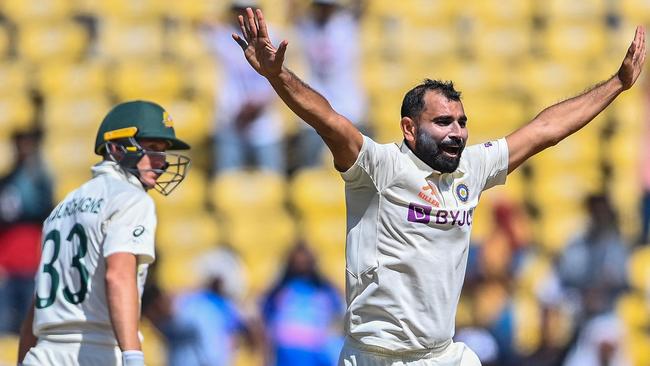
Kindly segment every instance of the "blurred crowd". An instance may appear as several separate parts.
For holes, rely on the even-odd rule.
[[[177,122],[177,133],[193,142],[193,172],[170,206],[161,205],[159,258],[143,294],[142,311],[146,346],[161,352],[146,352],[149,365],[335,365],[343,340],[344,218],[343,191],[320,136],[282,108],[268,83],[250,68],[230,34],[240,31],[235,19],[245,8],[268,5],[274,40],[289,39],[289,64],[338,111],[381,142],[399,134],[397,107],[386,113],[385,95],[400,100],[402,87],[436,75],[425,74],[391,85],[411,65],[397,49],[417,40],[420,34],[402,35],[398,21],[382,0],[290,0],[279,2],[247,0],[214,1],[217,7],[157,9],[154,1],[104,1],[105,9],[95,9],[86,1],[51,1],[53,14],[61,7],[70,24],[82,30],[83,47],[61,50],[47,43],[77,40],[39,38],[30,48],[23,41],[34,25],[19,18],[32,10],[21,1],[7,1],[0,8],[0,79],[16,80],[15,66],[29,65],[16,86],[0,87],[0,149],[2,153],[0,189],[0,334],[14,338],[33,293],[33,279],[39,259],[41,223],[66,189],[86,179],[93,158],[91,144],[100,117],[112,103],[132,98],[153,99],[170,109]],[[478,216],[457,317],[456,339],[472,347],[484,365],[611,365],[650,365],[650,252],[647,247],[650,223],[650,140],[650,92],[639,87],[639,97],[616,109],[588,133],[564,142],[580,152],[568,152],[567,162],[544,163],[543,156],[517,174],[502,192],[486,193]],[[502,129],[502,125],[478,125],[526,115],[499,113],[478,104],[474,125],[472,97],[486,93],[497,103],[505,101],[536,109],[546,97],[529,90],[526,98],[512,97],[519,89],[502,84],[478,91],[475,83],[490,82],[485,75],[468,72],[457,87],[469,86],[466,108],[479,139]],[[158,31],[124,26],[131,34],[114,42],[104,35],[119,16],[120,7],[162,22]],[[599,25],[611,39],[623,26],[623,15],[609,10],[620,2],[604,0]],[[552,22],[533,11],[524,24],[537,32]],[[453,55],[473,60],[471,41],[465,39]],[[137,59],[150,48],[159,53],[151,66]],[[442,51],[445,43],[420,45],[423,52]],[[460,31],[482,25],[460,17]],[[0,343],[0,364],[14,358]],[[423,29],[435,40],[434,24],[425,24]],[[411,7],[443,6],[421,0]],[[377,120],[389,120],[392,134]],[[152,16],[139,8],[156,7]],[[83,85],[95,82],[102,78],[90,91]],[[172,70],[161,60],[174,60]],[[58,113],[57,104],[71,107]],[[98,61],[102,72],[92,73]],[[15,98],[22,91],[27,102]],[[563,174],[578,180],[558,179]],[[531,55],[542,52],[533,45]],[[365,80],[371,68],[373,81]]]

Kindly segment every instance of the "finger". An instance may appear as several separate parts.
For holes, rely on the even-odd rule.
[[[259,29],[259,33],[260,37],[265,38],[269,38],[269,36],[267,26],[262,12],[260,9],[256,9],[256,14],[258,22]]]
[[[251,32],[251,37],[253,38],[257,38],[258,36],[257,27],[254,14],[251,8],[246,8],[246,12],[248,20],[249,31]]]
[[[283,40],[278,47],[278,48],[276,52],[276,59],[277,57],[282,64],[284,61],[286,51],[288,44],[289,43],[285,40]]]
[[[243,37],[247,40],[250,40],[249,31],[248,33],[247,28],[244,21],[244,17],[242,15],[238,15],[238,20]]]
[[[233,32],[232,37],[238,44],[242,49],[242,50],[246,50],[247,46],[248,48],[248,43],[238,35],[234,33]]]

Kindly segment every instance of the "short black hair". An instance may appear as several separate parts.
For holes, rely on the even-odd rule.
[[[427,91],[437,91],[449,100],[456,101],[460,101],[461,93],[455,89],[452,81],[431,80],[427,78],[420,84],[408,91],[404,97],[401,108],[401,117],[408,117],[413,118],[419,115],[424,110],[424,96]]]

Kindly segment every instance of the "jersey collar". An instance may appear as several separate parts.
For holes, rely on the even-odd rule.
[[[126,181],[143,190],[144,191],[142,184],[138,178],[132,174],[127,172],[118,164],[112,161],[102,161],[91,168],[92,173],[94,178],[101,175],[109,175],[115,178]]]
[[[452,174],[460,173],[461,175],[465,173],[463,161],[463,157],[461,155],[461,161],[458,167],[455,172],[449,173],[443,173],[436,170],[432,168],[415,155],[404,139],[399,147],[401,152],[409,157],[419,169],[426,172],[430,175],[435,174],[435,175]]]

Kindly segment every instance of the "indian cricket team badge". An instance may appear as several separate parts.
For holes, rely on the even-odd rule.
[[[456,188],[456,194],[459,199],[463,202],[467,202],[469,195],[469,191],[468,187],[464,184],[458,184]]]
[[[166,126],[164,127],[173,127],[173,120],[170,115],[167,111],[164,111],[163,114],[163,119],[162,123]]]

